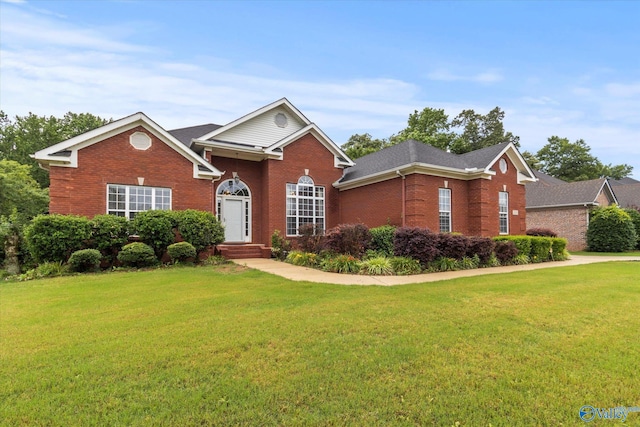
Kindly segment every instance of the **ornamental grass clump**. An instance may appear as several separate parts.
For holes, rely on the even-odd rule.
[[[340,255],[330,256],[324,259],[323,260],[320,265],[323,270],[331,272],[340,273],[356,274],[360,272],[361,268],[361,263],[358,259],[351,255],[343,254]]]
[[[406,257],[393,257],[389,259],[392,268],[396,275],[409,275],[418,274],[422,272],[421,264],[416,260],[412,258]]]
[[[361,262],[361,273],[369,275],[392,275],[394,272],[392,265],[389,258],[382,256],[378,257],[370,258],[366,260]]]
[[[288,255],[286,259],[287,262],[297,266],[310,267],[317,267],[319,262],[318,255],[314,253],[298,251],[291,251]]]

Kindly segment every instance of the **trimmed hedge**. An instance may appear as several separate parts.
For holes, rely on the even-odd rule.
[[[467,249],[467,257],[472,257],[476,255],[478,256],[480,265],[487,265],[489,262],[493,254],[496,242],[492,239],[487,237],[474,236],[469,238],[469,243]]]
[[[470,243],[468,237],[463,235],[443,233],[438,236],[438,247],[441,257],[450,258],[457,260],[461,260],[467,253],[468,247]]]
[[[99,251],[107,259],[112,262],[116,259],[118,251],[128,242],[129,234],[129,222],[124,216],[106,215],[97,215],[90,221],[92,229],[91,238],[91,246]]]
[[[518,251],[518,254],[523,254],[531,257],[532,245],[531,241],[534,236],[513,235],[508,236],[498,236],[493,238],[496,242],[501,241],[509,241],[513,242]]]
[[[72,271],[79,272],[95,271],[99,270],[100,262],[102,258],[101,252],[96,249],[85,249],[73,252],[70,257],[68,263]]]
[[[146,267],[155,265],[159,262],[155,254],[153,248],[146,244],[141,242],[136,242],[125,245],[118,254],[117,258],[124,266],[131,267]]]
[[[72,253],[85,247],[91,235],[91,225],[88,219],[80,216],[51,214],[53,215],[40,215],[34,218],[31,223],[25,230],[25,237],[29,251],[34,259],[37,263],[50,262],[66,262]]]
[[[545,262],[549,260],[551,256],[552,244],[552,238],[548,237],[531,236],[531,251],[529,255],[530,261],[533,263]]]
[[[225,240],[224,228],[213,214],[209,212],[189,209],[181,211],[173,211],[173,219],[178,230],[184,241],[189,242],[199,254],[210,247],[221,243]]]
[[[592,216],[586,233],[588,250],[598,252],[621,252],[633,249],[637,246],[637,236],[633,222],[629,214],[619,207],[614,205],[596,209],[592,212]]]
[[[185,262],[191,260],[195,260],[197,256],[197,252],[195,247],[191,243],[187,242],[178,242],[168,246],[167,252],[172,261],[177,262]]]
[[[625,211],[630,217],[634,225],[635,230],[637,239],[635,248],[640,250],[640,213],[638,210],[631,208],[627,208],[629,209],[625,209]]]
[[[513,240],[497,240],[494,251],[495,255],[502,265],[510,263],[512,259],[518,255],[518,250]]]
[[[139,236],[141,241],[151,247],[154,251],[157,257],[160,258],[170,244],[174,243],[175,237],[173,230],[175,219],[175,214],[170,211],[162,210],[150,210],[137,213],[133,221],[133,231]]]

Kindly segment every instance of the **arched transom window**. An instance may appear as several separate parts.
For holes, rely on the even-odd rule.
[[[217,195],[250,197],[248,188],[245,183],[241,181],[237,181],[233,179],[228,179],[230,180],[225,181],[219,185],[217,191]]]
[[[300,227],[307,224],[315,224],[320,230],[324,230],[325,226],[325,188],[321,186],[316,186],[312,178],[306,175],[300,177],[296,184],[288,183],[286,185],[287,196],[286,201],[287,205],[286,232],[287,236],[296,236]]]

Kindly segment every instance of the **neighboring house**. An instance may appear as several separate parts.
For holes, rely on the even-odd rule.
[[[525,229],[524,184],[536,179],[513,144],[506,143],[463,155],[454,155],[414,141],[409,141],[357,160],[357,165],[315,124],[311,122],[284,97],[224,126],[209,124],[167,131],[142,113],[137,113],[35,153],[34,157],[42,167],[50,171],[50,212],[89,216],[106,213],[132,218],[138,212],[151,209],[199,209],[214,212],[225,226],[225,236],[228,243],[270,245],[271,234],[276,230],[289,237],[295,237],[301,224],[316,224],[325,230],[341,223],[363,222],[372,227],[386,224],[418,226],[473,235],[522,234]]]
[[[640,210],[640,181],[630,178],[624,178],[620,180],[611,180],[610,182],[614,193],[618,201],[619,206],[625,208],[632,208]]]
[[[568,240],[567,250],[582,250],[586,248],[586,232],[588,227],[590,211],[594,208],[600,206],[607,206],[618,202],[610,184],[607,178],[568,183],[535,170],[538,182],[526,184],[526,193],[527,229],[536,228],[543,228],[550,229]]]

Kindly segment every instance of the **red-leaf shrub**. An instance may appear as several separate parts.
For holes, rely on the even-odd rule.
[[[496,241],[494,252],[497,258],[501,264],[505,264],[514,258],[518,253],[518,249],[513,241]]]
[[[432,232],[426,228],[419,228],[403,227],[396,230],[394,238],[394,254],[397,256],[410,257],[419,261],[425,269],[429,262],[440,256],[440,252],[438,246],[439,239],[437,234]]]
[[[474,255],[478,255],[481,264],[483,265],[487,263],[491,257],[494,251],[495,243],[493,239],[486,237],[473,236],[469,238],[469,244],[467,248],[467,257],[473,257]]]
[[[443,233],[439,235],[438,242],[438,248],[440,252],[440,256],[460,260],[466,255],[469,242],[468,236]]]
[[[371,234],[368,228],[363,224],[342,224],[327,231],[325,237],[325,242],[324,247],[328,250],[340,254],[347,254],[358,258],[362,257],[369,247],[371,240]]]
[[[323,248],[324,240],[322,229],[318,226],[314,224],[304,224],[298,230],[299,236],[297,240],[298,246],[302,252],[319,254]]]
[[[526,235],[532,236],[553,237],[557,237],[557,233],[549,229],[541,228],[531,228],[526,231]]]

